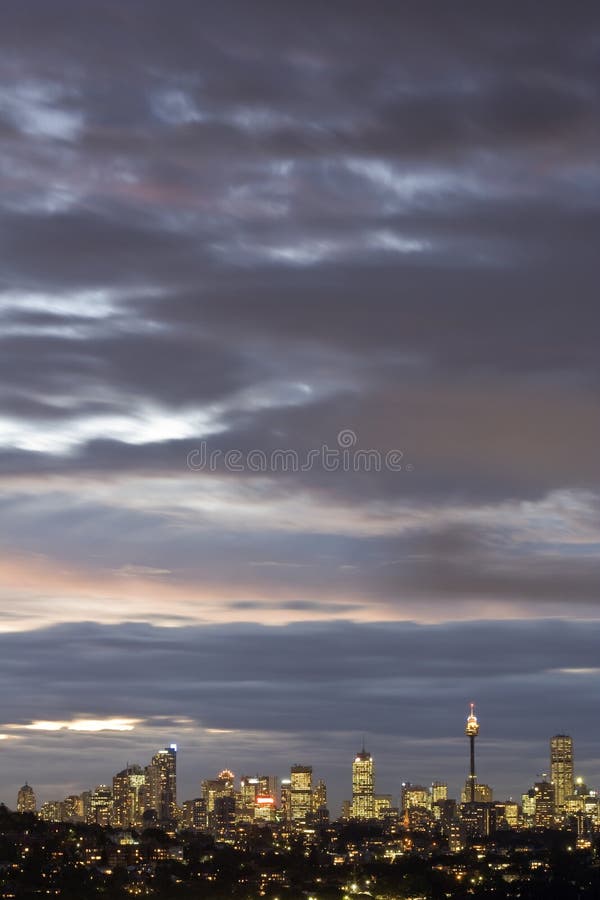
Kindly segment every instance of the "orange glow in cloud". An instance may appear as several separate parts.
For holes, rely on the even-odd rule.
[[[276,602],[251,586],[244,590],[243,600],[259,605],[256,609],[232,609],[229,605],[232,599],[239,599],[239,587],[201,587],[194,583],[168,581],[169,571],[142,567],[126,566],[116,571],[85,571],[37,556],[0,559],[0,600],[5,599],[2,608],[10,611],[0,614],[0,631],[20,631],[73,621],[93,621],[110,624],[126,621],[142,621],[173,627],[181,625],[255,621],[273,625],[302,620],[332,618],[330,606],[327,612],[277,609]],[[279,600],[296,599],[294,587],[278,592]],[[370,608],[364,608],[359,617],[366,620],[372,617]]]
[[[242,608],[231,605],[232,600],[240,600],[240,585],[199,586],[195,583],[169,580],[167,570],[129,566],[116,571],[86,571],[66,566],[39,556],[20,558],[0,558],[0,604],[0,632],[30,630],[68,622],[92,621],[107,624],[129,621],[147,622],[165,627],[180,627],[185,625],[248,622],[276,626],[294,622],[339,619],[367,622],[410,620],[421,624],[433,624],[454,620],[521,618],[536,617],[535,607],[491,597],[456,602],[451,605],[433,598],[426,605],[417,597],[394,603],[368,596],[350,598],[356,605],[349,609],[347,596],[327,595],[322,611],[317,604],[303,609],[304,589],[300,595],[293,585],[277,591],[277,597],[269,596],[250,584],[241,596],[247,605]],[[288,605],[278,609],[277,600]],[[296,609],[290,601],[300,600]]]

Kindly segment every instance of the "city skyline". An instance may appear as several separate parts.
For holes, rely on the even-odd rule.
[[[210,666],[204,671],[202,704],[213,719],[210,727],[200,727],[194,715],[154,716],[154,697],[164,687],[161,670],[151,675],[153,644],[142,650],[146,630],[130,626],[131,641],[137,643],[139,674],[127,676],[113,661],[118,658],[102,636],[103,652],[94,662],[84,658],[98,633],[90,627],[92,642],[70,638],[64,654],[66,678],[79,656],[90,680],[98,677],[115,686],[110,707],[118,717],[101,718],[107,707],[98,708],[93,718],[83,715],[57,721],[47,705],[44,718],[23,724],[7,723],[1,733],[0,797],[42,770],[56,773],[49,783],[71,785],[74,770],[93,781],[92,772],[106,771],[105,760],[111,758],[115,772],[143,746],[149,751],[174,740],[215,772],[222,767],[223,753],[232,769],[240,771],[245,761],[256,759],[271,760],[276,771],[281,759],[281,745],[292,747],[296,758],[311,758],[326,777],[337,804],[345,798],[346,767],[340,762],[348,745],[359,745],[367,723],[373,725],[366,733],[383,779],[392,782],[401,765],[400,779],[432,781],[439,777],[440,747],[448,751],[448,781],[462,786],[466,773],[464,729],[456,727],[467,697],[471,696],[473,654],[465,664],[465,672],[455,685],[447,682],[441,695],[436,685],[426,702],[419,688],[429,680],[413,676],[422,644],[433,653],[449,659],[446,628],[411,626],[422,635],[417,642],[400,626],[377,626],[368,650],[379,649],[377,660],[371,657],[372,674],[353,679],[356,660],[364,653],[364,630],[348,624],[333,628],[329,639],[301,626],[292,626],[287,640],[288,658],[284,664],[272,629],[244,628],[233,643],[231,628],[216,631],[222,652],[227,655],[232,688],[225,718],[218,694],[206,690],[216,677]],[[500,652],[494,661],[485,645],[480,664],[494,690],[481,686],[479,708],[485,709],[485,735],[477,763],[482,782],[492,780],[508,797],[515,788],[511,758],[519,759],[524,781],[528,771],[545,772],[550,766],[544,744],[549,734],[578,734],[578,764],[592,783],[600,784],[598,746],[593,734],[586,738],[596,696],[592,678],[589,691],[558,690],[561,679],[533,664],[521,677],[536,715],[525,719],[514,714],[517,698],[506,694],[516,677]],[[337,719],[322,730],[314,729],[320,711],[310,694],[290,707],[284,691],[294,696],[297,667],[294,646],[302,653],[307,640],[319,651],[314,678],[340,684],[336,691]],[[573,668],[574,659],[593,665],[600,633],[587,626],[547,624],[554,646],[553,667]],[[495,629],[499,648],[511,642],[524,661],[541,628],[540,623],[524,623],[506,632],[499,623]],[[164,641],[173,642],[171,652],[162,658],[174,674],[193,648],[213,654],[213,640],[202,645],[202,631],[188,630],[189,648],[173,641],[173,629],[164,629]],[[272,676],[275,689],[260,714],[246,701],[256,693],[254,687],[239,692],[239,675],[250,661],[265,680],[261,696],[268,696],[267,679]],[[14,669],[25,652],[11,634],[0,665]],[[457,627],[456,637],[477,644],[482,625],[466,623]],[[124,707],[117,688],[125,676],[136,686],[133,706],[129,693]],[[382,698],[376,707],[362,691],[371,681]],[[192,793],[193,767],[184,766],[183,778]],[[412,700],[402,703],[397,694],[400,681]],[[44,653],[45,639],[34,637],[35,652]],[[557,704],[543,704],[552,684]],[[568,630],[574,634],[575,655],[569,656]],[[336,637],[342,648],[342,657],[334,655]],[[31,710],[38,708],[36,696],[31,696]],[[72,689],[68,681],[63,681],[65,693]],[[240,702],[232,705],[234,688]],[[10,692],[5,699],[5,711],[11,702]],[[85,708],[79,698],[73,708]],[[24,759],[33,760],[24,772]],[[404,661],[398,668],[399,650]]]
[[[451,796],[458,802],[472,802],[480,798],[479,787],[488,790],[490,780],[495,801],[508,800],[515,801],[532,786],[520,786],[509,792],[498,789],[494,778],[488,772],[487,785],[476,773],[472,781],[473,765],[472,751],[464,751],[465,777],[462,790],[448,781],[446,774],[448,763],[458,761],[440,757],[438,764],[438,774],[431,780],[403,775],[401,782],[378,784],[375,756],[367,748],[364,734],[361,749],[355,753],[350,763],[339,763],[349,771],[349,790],[340,798],[337,783],[332,791],[325,787],[327,794],[333,801],[328,808],[333,818],[339,817],[334,807],[346,807],[351,818],[366,819],[375,817],[376,797],[389,797],[392,806],[398,805],[407,786],[428,783],[432,789],[443,784],[446,796]],[[145,773],[150,807],[158,809],[160,821],[171,818],[176,805],[194,798],[201,793],[207,778],[216,778],[217,774],[197,776],[195,788],[201,787],[184,798],[180,775],[176,776],[179,790],[175,788],[175,768],[180,745],[172,742],[167,748],[154,752],[148,766],[140,768],[139,763],[128,761],[126,767],[105,782],[101,780],[85,789],[89,792],[122,777]],[[589,774],[574,768],[574,742],[571,735],[557,734],[548,739],[547,765],[530,777],[531,785],[540,778],[554,785],[556,810],[564,813],[567,799],[574,794],[578,783],[585,783],[590,791],[597,791]],[[298,807],[303,809],[301,819],[312,805],[309,797],[316,789],[316,783],[327,785],[322,779],[323,772],[314,773],[314,766],[306,762],[289,764],[283,775],[280,763],[270,775],[279,783],[279,789],[270,788],[267,792],[277,796],[276,807],[280,806],[279,790],[286,780]],[[223,770],[231,777],[231,788],[238,782],[243,786],[244,779],[266,777],[264,767],[248,765],[242,771]],[[472,747],[472,735],[479,736],[479,723],[474,714],[475,703],[471,702],[465,731]],[[40,802],[57,802],[57,798],[35,793]],[[16,793],[33,787],[28,778]],[[68,795],[81,793],[72,783]],[[184,785],[190,789],[189,773]],[[0,801],[10,806],[0,795]],[[168,767],[164,771],[163,760]]]
[[[450,852],[462,852],[470,841],[492,836],[497,831],[520,829],[576,829],[580,850],[592,847],[591,838],[600,823],[600,794],[581,777],[573,778],[573,737],[555,734],[549,741],[549,757],[554,778],[538,773],[532,786],[515,797],[495,797],[493,787],[476,779],[472,739],[478,736],[479,728],[472,702],[464,731],[469,739],[469,772],[460,798],[450,796],[447,781],[436,780],[427,786],[410,781],[402,783],[399,796],[377,792],[374,760],[363,744],[352,760],[351,799],[344,800],[339,814],[328,801],[328,786],[321,778],[315,783],[312,765],[293,763],[289,768],[289,778],[272,774],[236,775],[228,768],[201,782],[196,798],[182,799],[177,793],[177,744],[156,751],[146,767],[128,763],[126,768],[113,776],[111,784],[101,784],[60,800],[38,802],[33,787],[27,782],[18,790],[16,812],[33,813],[45,822],[93,824],[128,831],[157,827],[172,835],[190,830],[218,836],[234,844],[250,825],[267,826],[309,838],[325,833],[332,822],[378,823],[392,835],[404,832],[409,850],[413,847],[410,833],[441,837],[447,841]]]
[[[115,772],[175,741],[182,747],[181,784],[192,797],[195,772],[242,771],[255,759],[269,772],[288,759],[310,762],[336,806],[349,797],[347,759],[365,740],[376,762],[377,791],[395,791],[394,781],[448,779],[457,795],[466,783],[464,705],[476,696],[483,723],[476,749],[478,777],[506,796],[548,769],[548,736],[574,735],[577,773],[600,786],[600,726],[596,715],[600,636],[600,323],[599,284],[600,178],[599,4],[400,0],[315,2],[159,0],[27,0],[4,5],[0,40],[0,797],[10,797],[27,780],[51,797]],[[561,776],[570,784],[568,751]]]

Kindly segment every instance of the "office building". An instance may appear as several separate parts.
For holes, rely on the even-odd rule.
[[[561,813],[565,810],[566,802],[574,793],[574,774],[573,741],[570,736],[561,734],[552,737],[550,743],[550,775],[555,791],[555,804],[557,813]]]
[[[534,823],[536,827],[549,828],[554,823],[555,811],[555,785],[544,779],[543,781],[534,783],[535,801]]]
[[[225,798],[235,800],[235,778],[234,773],[227,769],[221,771],[215,779],[210,779],[203,781],[201,787],[202,797],[205,802],[207,814],[210,815],[215,812],[219,800]],[[258,778],[253,780],[246,776],[244,782],[240,795],[240,806],[245,796],[249,801],[252,806],[257,792],[258,782]]]
[[[434,804],[439,801],[448,799],[448,786],[446,782],[434,781],[431,786],[431,803]]]
[[[460,812],[460,818],[463,828],[463,833],[471,840],[488,837],[491,833],[492,821],[492,809],[491,804],[485,802],[469,801],[461,805]]]
[[[207,825],[206,805],[203,798],[196,798],[192,800],[184,801],[182,812],[182,826],[186,829],[199,831],[205,829]]]
[[[36,810],[36,797],[33,789],[27,782],[18,790],[17,803],[17,812],[22,813],[34,813]]]
[[[352,764],[352,818],[366,820],[374,818],[374,766],[372,756],[363,748],[361,752],[357,753]]]
[[[146,805],[147,796],[146,783],[146,775],[140,766],[134,765],[126,768],[113,777],[113,826],[127,828],[141,824]]]
[[[84,808],[83,800],[81,795],[68,795],[62,803],[63,814],[62,815],[62,821],[66,822],[77,823],[85,821]]]
[[[511,800],[509,800],[504,803],[504,816],[507,827],[514,829],[518,827],[519,823],[519,812],[520,812],[518,803]]]
[[[374,797],[374,818],[378,820],[385,820],[390,814],[392,807],[392,796],[389,794],[376,795]]]
[[[307,818],[312,811],[312,766],[295,765],[291,767],[290,778],[290,819],[293,824],[301,825],[306,823]]]
[[[325,782],[322,780],[319,781],[314,789],[313,796],[313,808],[315,812],[321,809],[327,809],[327,788]]]
[[[471,793],[474,792],[475,802],[493,802],[493,788],[486,784],[474,781],[468,776],[461,794],[461,802],[471,802]]]
[[[159,751],[153,756],[150,764],[145,770],[147,790],[147,795],[146,799],[147,809],[153,809],[156,814],[157,821],[165,823],[176,820],[178,816],[178,812],[176,800],[176,772],[177,746],[173,744],[166,748]]]
[[[406,782],[402,784],[402,792],[401,797],[403,813],[415,809],[431,809],[431,795],[428,788],[422,785]]]
[[[47,801],[42,803],[39,814],[41,820],[47,822],[61,822],[63,815],[63,804],[59,801]]]
[[[86,824],[96,824],[105,827],[111,824],[112,812],[112,789],[106,785],[99,785],[90,793],[89,804],[86,819]]]
[[[280,785],[280,816],[282,821],[288,823],[291,821],[291,779],[287,778],[282,778]]]

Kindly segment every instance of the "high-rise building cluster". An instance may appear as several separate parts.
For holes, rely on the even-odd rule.
[[[165,825],[180,820],[180,812],[176,798],[176,776],[177,746],[173,744],[166,748],[158,751],[144,768],[129,764],[112,778],[112,785],[100,784],[77,795],[71,795],[60,801],[46,801],[40,807],[39,816],[46,821],[69,821],[125,828],[156,824]],[[26,783],[18,792],[17,812],[36,812],[36,799],[32,788]]]
[[[198,797],[177,804],[177,746],[173,744],[156,752],[147,766],[129,764],[112,778],[112,785],[101,784],[81,794],[43,803],[38,814],[46,821],[81,822],[124,829],[153,826],[225,833],[242,823],[277,824],[290,830],[306,830],[328,824],[330,816],[324,780],[314,781],[312,765],[292,764],[288,777],[280,778],[271,774],[242,775],[239,780],[226,768],[214,778],[201,781]],[[472,703],[464,731],[469,740],[469,769],[460,801],[449,797],[447,782],[435,781],[430,786],[403,782],[397,806],[392,795],[375,793],[375,759],[363,746],[351,762],[352,797],[343,803],[341,819],[363,822],[377,821],[416,833],[440,832],[454,849],[460,849],[472,838],[488,835],[499,828],[547,828],[576,823],[579,841],[584,842],[591,829],[600,829],[600,797],[574,774],[572,737],[561,734],[550,738],[550,776],[541,776],[519,800],[495,801],[491,786],[478,781],[475,762],[479,725]],[[18,792],[17,812],[30,813],[37,811],[35,792],[27,782]]]

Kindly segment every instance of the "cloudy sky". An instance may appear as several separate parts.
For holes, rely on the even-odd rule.
[[[548,738],[564,730],[576,739],[577,770],[600,788],[597,682],[600,676],[600,475],[598,249],[600,234],[600,17],[597,4],[429,2],[159,2],[155,0],[28,0],[4,8],[0,40],[0,669],[0,799],[14,805],[17,786],[29,779],[43,799],[57,799],[111,778],[115,771],[174,740],[180,744],[180,800],[199,795],[199,782],[227,764],[238,774],[266,769],[284,776],[291,762],[309,763],[329,782],[333,812],[349,791],[350,763],[364,733],[376,760],[379,790],[397,795],[401,780],[449,779],[454,796],[467,770],[463,721],[472,698],[481,716],[480,775],[503,797],[522,793],[547,766]],[[273,465],[273,451],[293,452],[299,465]],[[382,466],[355,465],[359,451],[377,454]],[[326,464],[322,448],[338,450],[338,467]]]

